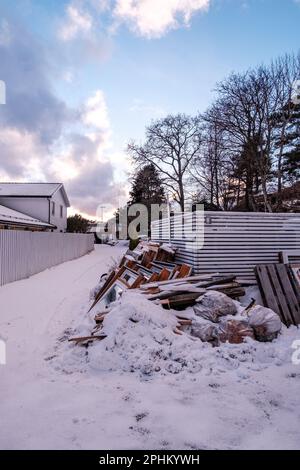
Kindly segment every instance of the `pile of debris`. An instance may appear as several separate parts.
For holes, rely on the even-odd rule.
[[[260,341],[271,341],[276,338],[280,331],[282,325],[279,316],[270,309],[255,305],[255,300],[243,309],[237,300],[245,294],[245,287],[253,285],[253,281],[238,280],[235,275],[221,277],[218,273],[202,275],[192,275],[192,266],[185,264],[174,263],[176,249],[170,245],[142,241],[134,251],[128,251],[122,259],[118,266],[102,277],[101,282],[89,311],[96,324],[89,336],[79,336],[68,339],[77,344],[86,345],[95,340],[102,340],[107,338],[106,330],[103,325],[112,321],[111,316],[116,316],[116,310],[121,309],[122,299],[126,291],[139,296],[140,301],[150,313],[159,310],[163,316],[163,308],[167,310],[164,314],[169,314],[173,322],[170,334],[185,335],[194,340],[198,339],[216,346],[226,342],[237,344],[244,342],[248,337]],[[133,314],[130,318],[131,323],[138,323]]]
[[[118,267],[110,272],[97,294],[90,310],[98,303],[106,299],[106,305],[125,289],[139,289],[148,296],[149,300],[157,301],[166,308],[182,309],[194,305],[197,298],[208,290],[217,290],[233,298],[239,298],[245,295],[244,286],[254,285],[254,281],[247,281],[237,280],[235,275],[221,276],[217,273],[205,275],[192,275],[192,267],[187,264],[179,264],[174,262],[176,249],[170,245],[151,242],[141,242],[134,251],[128,251],[121,261]]]

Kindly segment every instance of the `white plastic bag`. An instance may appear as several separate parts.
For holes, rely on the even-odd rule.
[[[207,320],[217,323],[220,317],[227,315],[234,315],[237,313],[237,309],[236,305],[233,300],[224,294],[217,291],[212,290],[206,292],[203,296],[199,297],[195,306],[194,307],[195,314]]]
[[[191,328],[191,335],[200,339],[204,342],[209,342],[216,346],[219,344],[218,335],[218,331],[217,326],[207,323],[193,323],[193,324]]]
[[[251,309],[249,316],[249,322],[250,326],[254,329],[256,340],[264,342],[271,341],[277,337],[281,330],[282,326],[281,320],[277,314],[271,309],[260,306],[256,306]]]

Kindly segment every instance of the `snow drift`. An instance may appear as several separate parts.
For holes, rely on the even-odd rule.
[[[210,344],[190,335],[191,329],[187,327],[185,332],[181,335],[174,334],[174,330],[178,321],[176,317],[178,311],[164,310],[160,306],[150,302],[143,295],[128,291],[123,294],[122,299],[114,304],[113,309],[105,317],[101,334],[108,335],[104,341],[94,341],[87,349],[79,347],[68,345],[66,354],[75,355],[77,364],[81,357],[85,365],[96,371],[116,371],[126,373],[138,373],[142,376],[147,377],[154,375],[184,374],[191,377],[198,373],[208,375],[234,371],[239,377],[248,378],[252,371],[258,371],[273,365],[281,365],[285,363],[291,363],[291,345],[294,339],[299,336],[299,330],[295,327],[283,327],[282,334],[271,343],[260,343],[245,335],[243,344],[222,344],[218,347],[214,347]],[[192,308],[183,313],[199,323],[199,317],[195,315]],[[65,356],[63,360],[65,365],[72,363]],[[234,318],[241,319],[241,314],[237,313]],[[201,319],[203,325],[207,324],[206,320]]]

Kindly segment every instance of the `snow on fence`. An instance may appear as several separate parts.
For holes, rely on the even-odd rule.
[[[152,240],[157,241],[170,242],[178,248],[177,261],[189,263],[193,266],[195,274],[217,272],[224,274],[237,274],[242,278],[255,279],[253,268],[258,264],[279,263],[279,253],[286,250],[300,250],[300,214],[281,214],[232,212],[213,212],[205,211],[205,213],[200,212],[177,214],[172,217],[153,222],[151,230]],[[203,232],[203,247],[201,247],[201,232]]]
[[[0,230],[0,285],[2,285],[25,278],[66,261],[74,259],[86,254],[94,249],[94,235],[86,234],[64,233],[15,231],[11,230]]]

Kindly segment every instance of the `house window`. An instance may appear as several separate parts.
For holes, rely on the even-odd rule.
[[[60,216],[62,219],[63,215],[63,207],[64,206],[60,205]]]
[[[55,216],[55,202],[52,202],[52,215]]]

